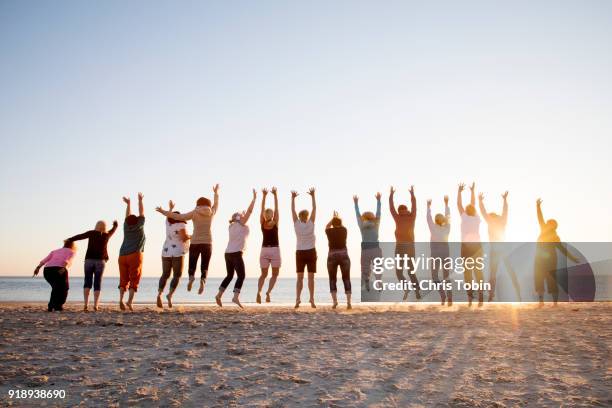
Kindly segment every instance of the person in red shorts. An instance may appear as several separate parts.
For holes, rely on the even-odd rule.
[[[145,243],[144,223],[145,223],[143,200],[143,194],[138,192],[138,204],[139,214],[138,216],[131,214],[130,198],[123,196],[123,200],[126,204],[126,216],[123,227],[124,233],[124,238],[120,249],[118,263],[119,261],[120,281],[119,286],[120,296],[119,305],[122,311],[128,309],[133,310],[132,306],[136,290],[137,291],[141,276],[142,270],[143,255]],[[128,301],[125,305],[123,301],[126,290],[129,291]]]

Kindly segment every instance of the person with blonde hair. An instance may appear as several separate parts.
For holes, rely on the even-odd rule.
[[[270,294],[276,283],[281,265],[281,257],[279,245],[278,230],[278,222],[279,218],[277,190],[276,187],[272,187],[271,192],[274,197],[274,209],[269,208],[265,209],[265,204],[268,191],[266,188],[262,189],[262,201],[260,217],[260,221],[263,238],[262,246],[260,254],[260,262],[261,274],[258,283],[258,289],[256,299],[256,303],[261,303],[261,292],[268,274],[268,270],[271,266],[272,272],[272,277],[270,279],[265,301],[270,302]]]
[[[249,234],[249,227],[246,225],[252,213],[256,201],[257,191],[253,188],[253,198],[247,210],[234,213],[229,221],[229,240],[225,252],[226,276],[223,280],[215,297],[216,302],[221,308],[222,304],[221,297],[231,282],[235,274],[238,276],[234,286],[234,293],[232,301],[241,308],[244,308],[240,302],[239,297],[245,277],[245,265],[243,259],[243,253],[246,247],[246,240]]]
[[[382,251],[379,244],[379,232],[381,213],[381,193],[377,192],[375,196],[377,201],[376,214],[368,211],[361,214],[359,207],[359,198],[356,194],[353,197],[355,212],[362,238],[361,247],[361,271],[362,281],[367,291],[370,291],[370,279],[372,271],[372,264],[375,258],[382,257]]]
[[[316,308],[314,297],[315,280],[314,277],[316,272],[317,254],[315,244],[314,224],[316,217],[316,208],[315,189],[311,187],[307,193],[311,196],[312,208],[310,214],[308,210],[303,210],[296,214],[295,200],[298,195],[296,191],[291,191],[291,206],[293,222],[297,240],[296,247],[296,271],[297,275],[296,290],[296,301],[295,308],[299,308],[301,301],[301,293],[303,288],[304,272],[308,270],[308,278],[309,300],[312,308]]]
[[[219,184],[213,185],[214,201],[212,204],[208,198],[204,197],[200,197],[196,202],[196,206],[192,211],[182,214],[177,214],[158,207],[157,211],[163,214],[167,217],[179,221],[186,221],[191,220],[193,224],[193,232],[191,238],[189,249],[189,265],[188,270],[189,280],[187,290],[191,291],[195,278],[195,273],[198,261],[201,255],[200,272],[201,273],[198,294],[202,294],[204,290],[207,278],[209,265],[212,254],[212,238],[211,227],[213,219],[218,209],[219,199],[218,191],[219,189]]]
[[[483,254],[479,231],[480,225],[480,218],[476,212],[475,201],[475,182],[470,187],[471,196],[470,203],[464,209],[462,201],[462,193],[465,188],[465,184],[461,183],[458,188],[457,201],[458,210],[461,218],[461,256],[464,260],[464,264],[468,264],[471,267],[466,267],[464,274],[465,282],[472,283],[475,276],[476,280],[475,283],[479,283],[478,290],[478,306],[483,306],[483,295],[482,284],[484,281],[482,269],[479,262],[476,262],[476,258],[482,257]],[[468,298],[468,305],[471,306],[473,298],[473,291],[470,287],[467,292]]]
[[[431,257],[436,260],[432,265],[431,273],[433,282],[439,282],[439,271],[442,270],[444,283],[448,280],[450,271],[445,265],[445,260],[449,255],[449,248],[448,239],[450,231],[450,209],[448,205],[449,198],[446,194],[444,197],[445,210],[444,214],[439,213],[432,217],[431,207],[432,201],[430,198],[427,202],[427,221],[430,232],[430,249]],[[446,300],[448,306],[452,306],[452,285],[450,290],[446,291],[441,288],[439,291],[441,299],[441,304],[444,305]]]
[[[115,232],[119,223],[115,220],[111,229],[107,231],[105,222],[101,220],[96,223],[94,229],[74,236],[67,239],[72,242],[85,239],[89,239],[84,263],[84,275],[85,275],[83,288],[84,300],[84,311],[88,311],[89,298],[92,285],[94,290],[94,311],[99,311],[99,302],[101,291],[101,282],[106,263],[109,259],[107,248],[108,242]]]

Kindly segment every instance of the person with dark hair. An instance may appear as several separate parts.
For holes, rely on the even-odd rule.
[[[369,293],[370,289],[370,280],[372,272],[372,266],[374,259],[382,257],[382,251],[379,244],[379,230],[381,215],[381,193],[377,192],[375,196],[377,204],[375,214],[370,211],[365,212],[361,215],[359,207],[359,197],[356,195],[353,196],[355,212],[362,238],[361,247],[361,272],[362,284]]]
[[[260,218],[261,229],[263,234],[263,240],[260,255],[260,262],[261,274],[258,283],[258,289],[256,299],[256,303],[261,303],[261,294],[270,266],[272,269],[272,277],[270,279],[265,301],[271,302],[270,296],[271,292],[274,287],[278,277],[281,264],[281,257],[279,245],[278,230],[278,222],[279,218],[277,190],[276,187],[272,187],[271,192],[274,197],[274,210],[265,208],[265,203],[268,192],[266,188],[262,189],[263,194]]]
[[[304,272],[308,270],[308,278],[309,300],[312,308],[316,308],[314,297],[315,281],[314,277],[316,272],[317,255],[315,243],[314,223],[316,218],[316,208],[315,189],[311,187],[307,193],[311,196],[312,206],[312,211],[303,210],[296,214],[295,203],[295,199],[299,194],[295,191],[291,191],[291,200],[292,217],[297,240],[296,245],[296,271],[297,275],[296,290],[296,301],[295,308],[299,308],[301,301],[301,293],[303,288]]]
[[[183,269],[183,259],[189,248],[188,242],[191,237],[187,234],[186,225],[186,221],[179,221],[167,216],[166,221],[166,237],[162,251],[162,275],[159,280],[158,293],[156,301],[157,307],[163,308],[162,295],[166,285],[167,281],[172,273],[172,278],[169,291],[166,297],[168,303],[168,307],[172,309],[172,297],[178,285]],[[176,215],[181,213],[177,211],[173,212],[175,205],[170,199],[169,204],[169,211]]]
[[[396,239],[395,254],[403,257],[405,254],[408,258],[407,267],[407,274],[415,288],[415,294],[417,300],[421,298],[419,284],[415,272],[413,261],[415,254],[415,249],[414,245],[415,237],[414,232],[417,206],[414,191],[414,186],[410,187],[411,205],[411,210],[409,211],[406,205],[399,205],[396,211],[394,200],[395,187],[390,187],[389,203],[390,211],[395,223],[395,235]],[[400,282],[405,280],[403,268],[397,268],[396,273],[397,277]],[[406,289],[403,300],[407,300],[408,296],[408,291]]]
[[[450,269],[445,266],[445,260],[449,255],[449,248],[448,239],[450,231],[450,209],[448,205],[449,198],[446,194],[444,197],[445,210],[444,214],[439,213],[432,217],[431,209],[432,199],[427,200],[427,221],[430,232],[430,249],[431,257],[436,259],[431,268],[432,279],[435,283],[439,283],[439,276],[438,272],[442,269],[443,277],[443,282],[448,282]],[[452,306],[452,285],[450,290],[439,289],[441,300],[441,304],[444,305],[446,300],[448,306]]]
[[[103,220],[97,222],[94,229],[81,234],[76,235],[67,239],[69,241],[75,241],[88,239],[88,243],[84,265],[84,311],[88,311],[88,307],[89,297],[92,286],[94,290],[94,311],[99,311],[99,301],[101,290],[101,282],[106,263],[109,258],[107,250],[107,246],[108,242],[118,227],[118,222],[115,220],[110,231],[106,232],[106,224]]]
[[[201,197],[197,200],[195,209],[187,213],[181,214],[176,214],[158,207],[156,210],[169,218],[179,221],[184,221],[191,220],[193,224],[193,232],[189,248],[189,265],[188,272],[189,276],[188,291],[191,291],[195,278],[195,273],[197,266],[198,260],[201,256],[200,270],[201,274],[198,294],[202,294],[206,283],[209,265],[212,253],[212,241],[211,226],[213,218],[217,211],[219,202],[219,183],[213,186],[214,198],[214,202],[211,207],[211,201],[207,198]]]
[[[507,273],[510,277],[519,301],[521,301],[520,286],[515,272],[510,263],[503,253],[503,244],[499,243],[504,241],[504,238],[508,215],[508,204],[507,200],[508,194],[508,190],[502,195],[503,203],[502,215],[492,212],[487,212],[484,203],[484,193],[479,193],[479,206],[481,215],[488,225],[488,232],[490,249],[489,264],[489,282],[491,286],[488,299],[489,302],[493,301],[495,294],[497,272],[499,265],[503,262]]]
[[[44,266],[43,274],[45,279],[50,285],[52,289],[49,303],[48,304],[48,311],[62,311],[67,298],[69,287],[69,283],[68,270],[76,253],[74,242],[66,240],[62,248],[51,251],[39,264],[34,271],[34,276],[38,275],[40,268]]]
[[[557,234],[558,222],[553,219],[545,220],[541,208],[542,200],[538,199],[536,202],[538,223],[540,228],[540,233],[538,237],[536,248],[536,254],[534,264],[534,277],[535,289],[538,296],[540,306],[543,306],[544,301],[545,283],[548,289],[548,293],[552,295],[554,304],[556,307],[559,297],[559,290],[557,276],[557,270],[560,269],[558,264],[557,251],[558,250],[569,259],[576,263],[580,260],[570,253],[562,242]]]
[[[351,309],[351,292],[350,269],[351,264],[346,245],[347,237],[347,230],[342,224],[342,220],[335,210],[333,216],[326,226],[325,230],[328,240],[329,249],[327,261],[327,266],[329,278],[330,290],[333,302],[333,310],[337,307],[338,303],[337,298],[337,273],[339,267],[340,269],[347,301],[347,309]]]
[[[129,197],[123,197],[123,200],[126,204],[126,216],[124,224],[124,239],[120,248],[118,261],[119,265],[120,279],[119,287],[120,295],[119,305],[121,310],[126,310],[126,305],[129,310],[133,310],[132,304],[141,278],[145,237],[144,229],[145,219],[144,215],[143,194],[138,192],[138,202],[139,214],[138,216],[131,214],[131,202]],[[126,291],[129,292],[128,300],[125,305],[123,300]]]
[[[222,296],[234,277],[234,273],[238,276],[234,286],[234,295],[231,301],[243,309],[239,299],[240,292],[245,278],[245,267],[243,259],[243,252],[246,247],[246,240],[249,234],[249,227],[246,225],[252,213],[256,201],[257,191],[253,188],[253,197],[251,203],[246,211],[234,213],[229,221],[229,240],[225,252],[226,276],[223,280],[215,297],[216,303],[222,307]]]
[[[476,212],[475,201],[475,182],[470,186],[471,196],[470,203],[464,208],[462,202],[462,193],[465,188],[465,184],[461,183],[458,188],[457,203],[458,209],[461,219],[461,256],[464,260],[464,264],[470,265],[470,267],[466,267],[464,274],[465,282],[472,284],[474,275],[478,286],[478,306],[483,306],[483,295],[482,284],[484,281],[482,269],[479,262],[476,262],[476,258],[482,257],[483,254],[479,231],[480,223],[480,218]],[[468,298],[468,305],[472,306],[473,294],[471,287],[467,292]]]

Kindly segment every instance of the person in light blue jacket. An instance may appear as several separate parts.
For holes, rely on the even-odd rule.
[[[353,198],[355,207],[355,211],[358,225],[360,229],[362,237],[361,250],[361,266],[362,282],[364,282],[366,290],[370,292],[370,279],[372,271],[372,264],[374,259],[378,257],[382,257],[382,251],[379,245],[379,231],[381,212],[381,193],[379,192],[375,195],[377,202],[376,214],[369,211],[361,214],[359,207],[359,197],[355,195]]]

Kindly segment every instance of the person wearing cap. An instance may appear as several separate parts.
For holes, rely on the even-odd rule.
[[[239,300],[240,291],[245,278],[245,267],[243,259],[243,252],[246,246],[246,240],[249,234],[249,227],[246,225],[252,213],[255,204],[257,193],[253,188],[253,197],[251,203],[246,211],[234,213],[229,221],[229,241],[225,251],[226,276],[222,282],[215,298],[217,305],[222,306],[221,297],[231,282],[235,273],[237,277],[234,287],[232,302],[243,308]]]

